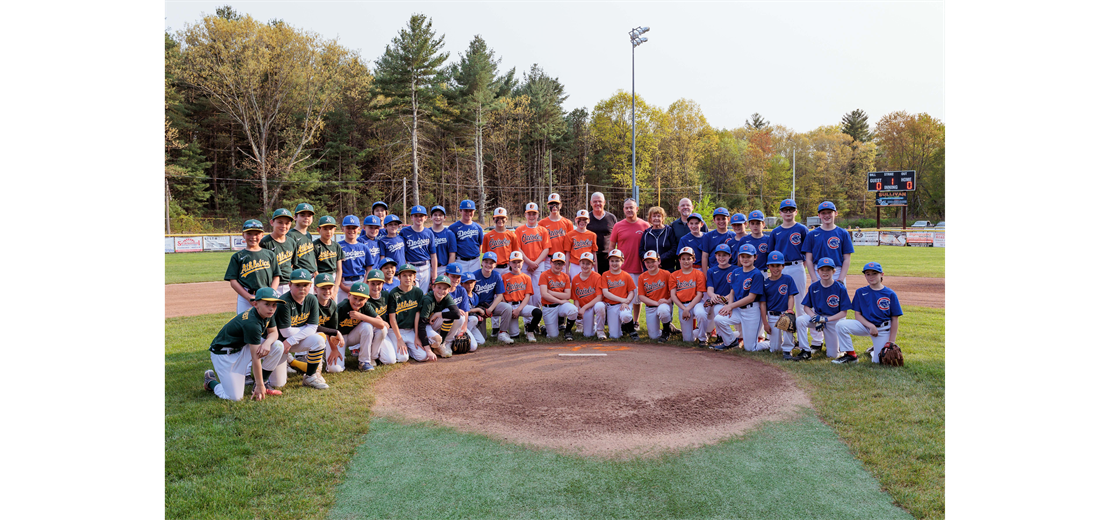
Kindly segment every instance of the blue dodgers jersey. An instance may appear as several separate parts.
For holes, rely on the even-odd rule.
[[[714,265],[707,270],[707,287],[712,287],[716,295],[723,296],[727,295],[731,291],[731,286],[729,280],[729,275],[736,267],[730,264],[726,269],[721,269],[718,265]]]
[[[443,231],[439,232],[432,231],[434,239],[433,246],[439,265],[445,266],[449,263],[449,253],[457,253],[456,239],[455,236],[449,229],[445,228]]]
[[[876,291],[867,286],[856,290],[851,307],[856,313],[868,321],[877,326],[895,316],[899,316],[903,314],[898,298],[894,291],[885,286],[882,290]]]
[[[381,251],[382,260],[387,257],[396,260],[398,269],[407,262],[404,240],[399,236],[395,237],[383,237],[378,239]]]
[[[388,295],[391,291],[399,286],[399,278],[394,277],[392,282],[387,284],[383,282],[382,295]]]
[[[788,305],[789,295],[798,295],[798,290],[791,276],[780,275],[779,280],[772,280],[769,278],[764,278],[764,285],[762,298],[766,303],[767,311],[780,313],[788,310]]]
[[[702,240],[701,251],[709,253],[709,261],[711,265],[716,263],[713,251],[719,244],[724,243],[728,244],[735,239],[736,233],[730,230],[723,234],[714,229],[702,235]]]
[[[471,308],[470,302],[470,298],[467,293],[465,288],[461,283],[449,294],[456,303],[460,310],[465,312],[469,312]]]
[[[367,239],[364,243],[368,249],[368,259],[367,263],[368,269],[378,268],[381,258],[381,247],[377,239]],[[359,238],[360,242],[363,237],[361,234]]]
[[[803,305],[811,308],[815,310],[817,314],[824,316],[831,316],[851,308],[851,303],[845,287],[839,283],[835,282],[829,287],[822,286],[821,282],[818,281],[811,284],[803,301]]]
[[[762,274],[759,270],[754,268],[750,271],[745,272],[742,268],[735,268],[728,275],[729,284],[733,293],[733,302],[738,301],[746,297],[750,294],[755,294],[756,298],[752,302],[757,302],[761,299],[763,292],[763,278]]]
[[[480,256],[480,250],[482,241],[484,237],[484,232],[482,227],[473,221],[470,225],[463,224],[461,221],[457,221],[447,228],[454,233],[457,248],[456,255],[461,258],[476,258]]]
[[[381,229],[379,229],[379,234],[373,238],[365,236],[365,229],[358,234],[357,241],[360,243],[365,243],[372,240],[376,240],[378,236],[381,236]]]
[[[344,259],[341,264],[344,278],[354,277],[352,276],[364,277],[368,268],[374,267],[368,263],[369,250],[365,244],[360,243],[350,244],[344,240],[338,242],[344,254]]]
[[[701,249],[704,233],[702,237],[695,237],[693,233],[689,233],[680,238],[677,251],[681,251],[685,247],[691,247],[694,252],[694,266],[700,267],[702,262],[701,261],[702,249]]]
[[[497,294],[504,294],[504,284],[502,276],[499,275],[497,271],[491,271],[490,277],[484,277],[481,269],[472,272],[476,278],[476,282],[473,293],[478,297],[478,304],[487,305],[492,303]]]
[[[849,231],[836,226],[833,230],[827,231],[817,228],[808,233],[803,245],[803,253],[812,253],[814,265],[821,258],[827,257],[832,259],[835,265],[839,267],[843,265],[843,255],[854,253],[854,249]]]
[[[435,253],[433,244],[435,235],[430,228],[425,228],[421,231],[417,232],[411,226],[402,229],[399,234],[404,242],[405,256],[408,263],[419,263],[429,261]]]
[[[778,251],[784,254],[784,260],[789,263],[806,259],[805,258],[803,247],[807,236],[807,231],[805,226],[799,223],[795,223],[792,227],[786,228],[778,226],[770,233],[772,250]],[[815,256],[815,260],[820,258]]]
[[[741,246],[745,244],[751,244],[756,248],[757,252],[754,263],[754,267],[759,270],[765,270],[768,255],[772,251],[770,235],[764,234],[759,238],[755,238],[750,235],[746,235],[738,240],[733,241],[732,248],[733,260],[739,266],[739,258],[738,251]]]

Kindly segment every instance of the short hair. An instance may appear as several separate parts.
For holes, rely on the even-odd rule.
[[[639,207],[638,204],[635,199],[630,197],[630,198],[625,199],[622,205],[623,207],[623,204],[627,204],[628,202],[632,202],[637,208]]]
[[[594,192],[591,196],[591,201],[595,198],[599,197],[604,201],[606,200],[604,195],[600,192]]]
[[[665,210],[662,207],[657,206],[651,207],[648,211],[647,216],[649,221],[654,214],[659,213],[662,219],[666,219],[667,215]]]
[[[691,199],[687,198],[683,197],[685,198],[680,199],[678,203],[680,206],[683,202],[684,201],[689,202],[692,206],[693,204],[693,203]]]

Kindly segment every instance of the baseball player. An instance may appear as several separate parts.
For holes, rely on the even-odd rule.
[[[387,257],[383,257],[380,267],[383,278],[383,284],[382,293],[387,294],[400,285],[400,279],[396,276],[397,272],[397,262],[393,258]]]
[[[224,276],[237,296],[236,312],[240,314],[253,308],[254,295],[258,289],[265,287],[277,288],[281,278],[277,272],[277,261],[274,251],[260,247],[263,230],[262,222],[251,219],[243,223],[242,236],[247,245],[245,249],[235,252],[231,257]]]
[[[817,263],[818,280],[810,285],[803,300],[803,311],[796,319],[799,338],[799,348],[811,352],[817,349],[811,346],[802,347],[802,330],[811,329],[819,333],[828,326],[832,332],[826,336],[826,353],[829,358],[836,357],[839,353],[836,328],[839,319],[844,318],[851,304],[845,287],[833,279],[835,266],[833,260],[828,258],[821,258]]]
[[[276,271],[280,277],[279,284],[276,289],[280,295],[289,291],[290,276],[292,271],[292,260],[299,244],[297,240],[288,236],[288,232],[293,222],[293,215],[286,208],[280,208],[274,211],[271,220],[272,232],[260,240],[260,247],[273,251],[276,257]]]
[[[315,262],[319,274],[331,274],[333,280],[342,280],[342,262],[344,258],[343,251],[335,236],[337,224],[334,218],[330,216],[323,216],[319,218],[318,231],[319,237],[312,242],[314,250]],[[338,286],[331,293],[332,298],[337,304]]]
[[[606,306],[602,297],[602,284],[601,275],[593,271],[594,255],[588,251],[582,253],[579,259],[580,273],[572,278],[572,291],[578,312],[574,320],[584,322],[582,334],[586,337],[596,336],[600,340],[607,339],[605,333]],[[572,330],[573,326],[567,329]]]
[[[766,278],[767,270],[767,261],[768,255],[773,249],[771,236],[763,232],[764,216],[761,211],[757,210],[751,212],[747,220],[747,225],[751,234],[739,236],[736,241],[737,245],[734,251],[734,256],[740,247],[745,244],[751,244],[756,250],[756,254],[754,264],[755,268],[761,271]]]
[[[390,325],[385,320],[388,314],[388,304],[387,297],[389,293],[385,291],[383,271],[372,268],[367,275],[367,283],[369,288],[368,303],[374,310],[378,317],[383,319],[382,327],[371,324],[374,336],[371,345],[371,360],[376,360],[381,364],[386,365],[409,361],[407,351],[403,354],[398,352],[398,346],[393,342],[390,332]],[[394,281],[399,283],[399,279]]]
[[[318,273],[312,235],[308,232],[315,213],[312,205],[307,203],[300,203],[294,209],[295,225],[287,234],[298,241],[297,249],[292,260],[293,268],[301,268],[305,269],[314,276]]]
[[[551,193],[547,199],[547,203],[549,210],[549,216],[540,221],[539,225],[547,229],[550,241],[550,254],[557,252],[563,252],[566,256],[571,252],[571,241],[566,237],[575,227],[573,223],[568,219],[562,217],[560,212],[561,208],[561,200],[558,193]]]
[[[834,264],[834,281],[844,286],[851,255],[854,251],[850,233],[846,230],[835,225],[835,220],[837,213],[834,203],[825,200],[818,207],[818,214],[822,224],[817,228],[809,231],[803,245],[807,270],[811,278],[815,280],[818,278],[814,270],[814,260],[821,258],[830,258]],[[823,331],[817,331],[810,335],[811,346],[820,344],[823,339]],[[827,351],[830,355],[836,355],[835,350],[831,352]]]
[[[650,250],[645,253],[643,263],[646,269],[639,277],[637,290],[639,295],[639,301],[646,306],[646,320],[649,338],[665,344],[672,332],[671,323],[673,316],[671,305],[670,288],[670,273],[660,268],[661,261],[656,251]]]
[[[359,371],[369,371],[374,369],[373,358],[379,353],[374,352],[375,329],[384,330],[387,324],[378,314],[370,301],[370,292],[368,283],[360,282],[352,285],[348,298],[338,305],[338,329],[343,338],[343,342],[333,348],[328,360],[328,371],[340,372],[344,370],[345,345],[349,345],[351,353],[357,353]]]
[[[717,264],[708,269],[708,274],[706,278],[706,284],[707,290],[703,303],[706,313],[712,322],[706,324],[705,329],[714,328],[715,317],[724,305],[728,304],[732,289],[729,276],[736,266],[731,264],[731,247],[726,243],[721,243],[712,251]]]
[[[702,249],[704,232],[702,231],[704,228],[702,216],[697,213],[692,213],[687,218],[688,230],[690,231],[680,239],[678,246],[679,251],[689,248],[694,256],[693,261],[694,268],[700,270],[704,278],[707,273],[707,267],[702,263],[703,253]]]
[[[330,388],[319,371],[325,356],[325,342],[316,332],[319,321],[319,305],[315,295],[310,294],[312,278],[310,273],[303,269],[295,269],[291,275],[290,291],[279,298],[286,304],[279,307],[273,316],[280,335],[284,351],[287,355],[303,352],[307,353],[306,359],[307,365],[302,385],[317,389],[325,389]]]
[[[334,300],[337,290],[334,275],[327,273],[318,273],[313,280],[313,285],[319,308],[319,318],[316,333],[322,338],[329,349],[327,353],[327,360],[323,368],[331,372],[342,371],[343,359],[333,360],[332,354],[336,349],[343,346],[344,339],[338,328],[338,303]],[[298,367],[300,372],[307,370],[307,365]],[[295,360],[290,363],[302,363]]]
[[[730,223],[732,231],[735,235],[732,241],[734,242],[745,236],[745,224],[747,219],[742,212],[738,212],[730,216]]]
[[[497,258],[495,270],[500,277],[508,272],[509,257],[512,252],[520,249],[520,243],[514,231],[505,228],[508,216],[505,208],[499,207],[494,210],[493,217],[494,229],[484,235],[482,246],[482,253],[492,252],[496,254]]]
[[[400,285],[389,293],[387,300],[387,311],[392,335],[391,340],[396,346],[399,357],[406,356],[415,361],[421,362],[437,360],[435,354],[421,339],[422,334],[416,333],[420,311],[420,304],[424,295],[420,288],[415,285],[416,275],[416,268],[408,264],[404,264],[400,267],[398,276],[400,280]]]
[[[767,265],[769,275],[764,279],[763,296],[759,301],[760,311],[763,321],[763,328],[767,335],[766,349],[773,353],[782,352],[784,360],[797,361],[803,359],[808,359],[808,351],[801,350],[802,358],[792,356],[794,341],[793,333],[783,331],[773,326],[784,313],[793,313],[795,296],[799,292],[790,276],[783,276],[784,255],[777,251],[772,251],[768,256]]]
[[[460,264],[462,272],[473,272],[481,269],[481,251],[484,235],[483,227],[472,220],[476,208],[472,200],[464,200],[460,203],[459,210],[460,218],[449,226],[448,230],[454,234],[456,241],[457,256],[455,261]]]
[[[348,215],[343,218],[344,239],[339,242],[342,256],[339,269],[342,277],[337,279],[340,285],[338,290],[337,301],[341,301],[347,298],[352,284],[363,281],[367,270],[373,267],[369,262],[369,250],[366,244],[358,242],[357,237],[360,228],[358,218],[354,215]]]
[[[284,353],[276,344],[278,340],[278,332],[272,318],[278,307],[284,305],[271,287],[262,287],[255,292],[251,301],[251,309],[238,314],[223,326],[210,345],[210,357],[214,368],[204,372],[204,388],[221,398],[236,401],[241,400],[244,394],[247,375],[253,372],[253,379],[266,382],[270,375],[279,365]],[[267,395],[281,395],[281,391],[270,388],[266,385],[255,385],[251,399],[262,400]],[[249,352],[246,356],[242,351],[245,346]]]
[[[758,301],[762,295],[764,283],[761,272],[754,267],[755,247],[747,243],[739,248],[740,267],[729,271],[728,280],[731,289],[727,301],[713,317],[723,344],[714,348],[718,350],[726,350],[740,346],[738,336],[742,334],[745,351],[755,351],[760,349],[758,337],[762,320]],[[739,334],[734,336],[733,325],[739,326]]]
[[[405,241],[399,234],[401,227],[401,221],[396,215],[387,215],[383,220],[383,224],[385,232],[384,237],[380,231],[378,241],[383,261],[379,262],[379,266],[383,264],[386,257],[392,258],[397,266],[406,265]]]
[[[468,320],[467,331],[473,342],[471,351],[476,350],[477,346],[485,344],[484,333],[485,329],[484,316],[480,316],[471,311],[476,307],[478,301],[478,297],[474,292],[476,284],[476,279],[473,272],[463,272],[461,278],[460,285],[464,288],[467,305]]]
[[[457,250],[457,243],[455,235],[447,229],[444,223],[445,219],[445,207],[437,205],[431,209],[432,228],[431,229],[434,238],[433,245],[434,254],[433,261],[437,262],[437,273],[444,274],[445,267],[449,264],[455,262]]]
[[[838,338],[838,345],[841,355],[833,361],[838,364],[855,363],[857,358],[853,345],[852,336],[870,337],[872,342],[871,357],[873,363],[880,363],[880,352],[887,343],[896,343],[899,317],[903,314],[896,292],[883,285],[883,268],[878,262],[868,262],[862,270],[868,286],[857,289],[852,300],[853,320],[842,320],[835,325],[835,331]]]
[[[523,272],[524,256],[521,251],[513,251],[509,258],[509,272],[502,276],[504,287],[504,299],[513,309],[509,317],[509,334],[513,339],[519,335],[519,317],[532,317],[525,328],[527,342],[536,342],[535,333],[539,333],[539,324],[542,318],[542,311],[531,304],[532,284],[531,278]]]
[[[805,255],[802,249],[807,233],[806,227],[802,224],[795,221],[797,207],[793,199],[784,199],[780,204],[780,215],[784,222],[771,231],[771,248],[782,253],[784,258],[783,274],[792,278],[799,291],[809,286],[807,280],[805,262]],[[794,312],[800,315],[802,295],[794,300]],[[803,341],[804,336],[798,335],[799,344]]]
[[[376,215],[370,215],[363,220],[363,231],[358,237],[358,241],[366,245],[368,250],[367,263],[368,269],[380,266],[382,255],[381,245],[378,239],[381,221]]]
[[[465,314],[458,306],[448,293],[450,289],[451,283],[447,277],[439,274],[432,284],[432,291],[422,297],[417,331],[423,334],[421,341],[440,357],[447,358],[452,356],[452,352],[440,334],[435,331],[446,318],[452,319],[453,323],[446,337],[453,338],[465,331]]]
[[[442,311],[443,319],[439,320],[438,330],[441,336],[445,338],[444,347],[454,352],[454,341],[464,341],[468,346],[467,351],[475,351],[478,345],[477,340],[470,331],[477,323],[477,317],[470,316],[471,304],[471,298],[465,287],[461,284],[464,274],[458,262],[448,264],[445,268],[446,276],[451,284],[448,294],[457,305],[463,316],[462,322],[463,324],[454,336],[448,334],[454,325],[455,319],[449,316],[451,311]],[[473,280],[473,273],[464,273],[470,275]]]
[[[383,201],[377,201],[372,205],[372,209],[371,213],[375,216],[382,222],[383,228],[378,230],[377,238],[381,238],[386,235],[386,231],[384,227],[386,218],[389,213],[389,206]]]
[[[425,294],[430,291],[430,283],[437,275],[437,264],[435,264],[434,233],[423,225],[428,215],[426,208],[420,205],[414,205],[410,212],[412,225],[401,229],[400,233],[405,245],[405,256],[407,264],[416,268],[417,284]]]
[[[708,280],[710,266],[715,265],[712,261],[716,256],[717,246],[723,244],[729,247],[729,254],[731,259],[731,247],[729,243],[737,236],[732,230],[727,229],[729,220],[729,211],[723,207],[719,207],[714,210],[713,219],[716,228],[703,235],[701,248],[702,254],[702,265]],[[710,256],[712,251],[713,258]]]
[[[491,329],[499,329],[497,340],[505,344],[510,344],[514,343],[508,332],[509,324],[513,309],[504,299],[505,288],[503,278],[495,269],[498,257],[497,253],[491,251],[483,254],[481,269],[473,272],[475,280],[474,294],[478,297],[478,302],[473,308],[473,313],[484,318],[497,318],[497,323],[493,324],[491,319]],[[479,335],[486,336],[484,323]]]
[[[695,268],[695,260],[698,256],[690,246],[680,249],[679,258],[680,269],[672,273],[669,284],[672,302],[679,311],[680,323],[683,341],[688,342],[698,341],[701,346],[707,345],[708,314],[704,305],[699,305],[703,299],[707,290],[706,278],[700,269]],[[695,319],[698,326],[695,331]]]
[[[590,219],[588,210],[579,210],[576,215],[575,220],[575,228],[566,234],[566,244],[570,247],[569,258],[569,262],[567,268],[568,275],[573,278],[582,272],[579,262],[583,253],[590,253],[593,258],[598,250],[596,234],[586,229]]]
[[[638,339],[638,334],[634,331],[632,322],[633,318],[632,305],[636,298],[636,283],[631,275],[621,269],[624,262],[624,253],[619,249],[615,248],[609,252],[608,258],[610,269],[603,274],[601,284],[603,298],[606,304],[606,314],[610,337],[617,340],[625,333],[629,334],[632,339]]]
[[[539,287],[539,279],[543,272],[550,268],[549,255],[551,251],[551,244],[547,229],[539,225],[539,220],[538,204],[530,202],[525,207],[526,224],[520,226],[515,230],[523,257],[523,272],[532,282],[532,295],[530,301],[531,306],[539,307],[541,298]]]
[[[551,268],[540,275],[539,285],[542,298],[542,312],[548,338],[557,337],[559,332],[559,318],[566,318],[567,322],[564,331],[564,340],[569,341],[573,340],[574,321],[579,309],[571,302],[572,298],[571,278],[563,271],[566,264],[565,254],[561,251],[556,251],[551,257]]]
[[[360,242],[365,243],[372,240],[376,241],[381,230],[381,219],[376,220],[378,221],[377,227],[373,225],[375,215],[369,215],[363,219],[363,224],[362,233],[359,234],[357,240]]]

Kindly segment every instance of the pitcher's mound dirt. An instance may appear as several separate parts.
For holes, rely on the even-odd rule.
[[[788,419],[801,407],[812,407],[807,397],[783,370],[756,361],[719,352],[668,346],[607,343],[573,343],[568,345],[480,347],[477,352],[419,365],[411,364],[389,374],[375,387],[376,399],[375,412],[420,421],[431,421],[509,441],[580,454],[610,456],[651,455],[721,441],[765,421]]]

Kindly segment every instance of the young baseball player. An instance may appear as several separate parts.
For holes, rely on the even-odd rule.
[[[523,253],[519,251],[514,251],[510,254],[509,261],[510,271],[502,277],[504,286],[504,299],[513,309],[509,317],[509,334],[513,339],[519,335],[519,317],[531,317],[526,327],[526,338],[528,342],[536,342],[535,334],[539,332],[539,324],[542,318],[542,311],[538,308],[531,305],[532,281],[527,275],[523,273],[524,259]]]
[[[471,307],[471,299],[466,289],[461,283],[464,274],[459,263],[449,263],[445,268],[446,276],[451,284],[448,294],[457,305],[463,316],[462,322],[463,324],[454,336],[448,334],[454,325],[455,319],[449,316],[451,311],[442,311],[443,319],[439,320],[438,332],[445,340],[443,346],[454,353],[471,352],[477,349],[478,344],[476,339],[470,331],[472,324],[476,325],[476,320],[470,315]],[[473,279],[472,273],[464,273],[470,274]]]
[[[435,354],[421,339],[422,335],[416,333],[420,311],[420,304],[424,295],[420,288],[415,286],[416,274],[416,268],[408,264],[401,266],[399,271],[400,285],[389,293],[387,300],[387,313],[392,334],[391,341],[397,346],[398,356],[407,356],[411,359],[420,362],[437,360]]]
[[[576,215],[575,220],[575,228],[568,232],[566,236],[566,243],[570,247],[569,258],[567,269],[568,274],[572,279],[580,274],[582,270],[579,264],[582,254],[587,252],[591,254],[591,257],[595,257],[598,249],[596,234],[586,229],[590,221],[589,211],[585,210],[579,210]]]
[[[241,400],[245,390],[247,375],[253,372],[253,379],[257,381],[267,381],[271,373],[278,367],[285,353],[278,344],[278,332],[272,318],[279,306],[285,305],[271,287],[261,287],[254,294],[251,301],[251,309],[238,314],[225,324],[212,342],[209,348],[213,369],[204,372],[204,388],[221,398],[236,401]],[[282,395],[279,390],[269,388],[265,385],[255,385],[251,399],[262,400],[267,395]],[[245,346],[249,352],[241,352]]]
[[[327,349],[326,356],[325,371],[334,372],[342,371],[343,360],[340,356],[337,360],[335,355],[344,345],[344,339],[338,328],[339,324],[338,313],[338,303],[334,300],[337,290],[334,275],[327,273],[318,273],[313,280],[313,285],[319,306],[319,320],[316,333],[323,339]],[[295,367],[299,371],[304,373],[307,369],[307,364]],[[304,363],[301,361],[295,360],[289,363],[295,365]]]
[[[459,210],[460,218],[447,228],[455,235],[457,252],[456,261],[460,266],[463,272],[473,272],[481,269],[481,251],[484,235],[483,227],[472,220],[476,208],[472,200],[464,200],[460,203]]]
[[[465,314],[458,306],[448,293],[452,284],[446,276],[440,275],[432,282],[432,292],[423,296],[421,301],[418,325],[418,332],[424,335],[420,340],[440,357],[447,358],[452,356],[452,350],[447,347],[443,337],[435,331],[443,322],[445,318],[453,319],[453,324],[446,337],[454,338],[461,332],[465,331]]]
[[[702,271],[695,267],[695,260],[698,256],[693,248],[688,246],[680,250],[679,255],[680,269],[671,274],[669,285],[672,303],[679,310],[680,326],[684,342],[692,342],[696,340],[703,346],[707,344],[708,315],[704,305],[699,305],[703,299],[707,290],[706,278]],[[697,326],[695,330],[695,319]]]
[[[606,336],[604,331],[606,315],[606,306],[602,297],[603,282],[600,275],[593,271],[594,255],[588,251],[582,253],[579,259],[580,272],[572,280],[572,291],[578,311],[573,320],[583,322],[583,336],[588,337],[596,337],[600,340],[605,340]]]
[[[374,221],[375,215],[369,215],[363,219],[362,233],[358,234],[357,241],[364,243],[371,240],[377,241],[379,233],[381,229],[381,219],[377,220],[378,224],[377,226],[371,225]]]
[[[606,304],[606,313],[609,332],[609,337],[617,339],[628,333],[632,339],[638,339],[638,334],[634,331],[632,322],[633,318],[632,303],[636,298],[636,284],[631,275],[621,269],[624,262],[624,253],[619,249],[614,249],[609,252],[608,258],[610,269],[602,275],[602,295]]]
[[[519,226],[515,231],[520,244],[520,250],[523,255],[523,272],[532,282],[532,295],[529,303],[537,308],[540,304],[541,297],[539,287],[539,279],[543,272],[550,268],[549,255],[551,251],[551,244],[547,229],[539,225],[539,219],[538,204],[530,202],[525,207],[526,224]]]
[[[432,261],[437,262],[437,273],[444,274],[445,267],[449,264],[455,262],[457,250],[457,243],[455,235],[446,228],[445,223],[445,207],[437,205],[431,209],[431,213],[432,225],[431,230],[434,238],[433,245],[434,254]]]
[[[646,320],[649,338],[665,344],[672,332],[671,323],[673,315],[671,307],[670,286],[670,273],[660,268],[661,261],[657,252],[652,250],[646,252],[643,259],[643,263],[646,269],[639,277],[637,290],[639,295],[639,301],[646,306]]]
[[[380,268],[383,278],[383,285],[382,292],[386,295],[400,285],[400,279],[396,276],[397,265],[396,260],[388,257],[383,257]]]
[[[383,237],[380,231],[378,240],[383,262],[386,257],[392,258],[397,266],[406,265],[405,243],[404,239],[399,234],[401,227],[401,221],[396,215],[387,215],[383,221],[385,233]],[[379,265],[383,265],[380,261]]]
[[[728,304],[732,289],[729,276],[736,266],[731,264],[731,247],[726,243],[721,243],[712,251],[717,264],[708,269],[708,273],[706,278],[707,290],[703,303],[706,313],[712,321],[716,316],[724,305]],[[714,327],[715,321],[705,325],[705,330]]]
[[[277,259],[275,267],[280,279],[277,290],[280,295],[289,291],[290,276],[292,271],[292,260],[299,244],[297,240],[288,236],[288,232],[293,222],[293,215],[286,208],[280,208],[274,211],[271,220],[272,231],[270,235],[264,236],[260,242],[261,247],[273,251]]]
[[[313,206],[307,203],[299,203],[294,209],[294,227],[288,232],[288,236],[297,240],[297,249],[292,260],[293,269],[300,268],[305,269],[314,276],[318,272],[316,264],[312,237],[309,231],[309,227],[312,223],[315,214]]]
[[[467,305],[468,319],[467,332],[474,342],[471,351],[476,350],[477,346],[485,344],[484,334],[485,328],[484,318],[471,310],[477,307],[478,297],[474,291],[476,284],[476,279],[473,272],[463,272],[461,278],[460,285],[465,289]]]
[[[566,264],[565,254],[561,251],[556,251],[551,257],[551,268],[540,275],[539,285],[541,293],[543,307],[542,312],[548,338],[557,337],[559,332],[559,318],[567,318],[567,323],[564,330],[564,339],[570,342],[573,338],[574,321],[579,309],[572,302],[572,285],[570,277],[563,271]]]
[[[491,328],[497,331],[497,340],[505,344],[513,344],[514,342],[508,333],[510,321],[513,310],[512,306],[504,301],[505,288],[503,278],[496,270],[498,254],[491,251],[483,254],[481,269],[472,273],[475,278],[474,294],[478,297],[478,303],[473,308],[473,313],[484,318],[497,318],[497,323],[493,324],[491,319]],[[480,331],[483,338],[487,335],[484,325]]]
[[[318,231],[319,237],[313,241],[313,245],[316,264],[319,274],[331,274],[334,280],[343,280],[342,267],[342,262],[344,258],[343,250],[335,236],[337,224],[334,218],[330,216],[323,216],[319,218]],[[331,293],[333,301],[337,303],[338,287],[335,287]]]
[[[371,303],[369,285],[363,281],[352,285],[348,298],[338,305],[338,329],[344,338],[342,344],[334,347],[328,361],[329,371],[342,372],[344,367],[345,350],[344,345],[350,346],[349,350],[353,353],[357,352],[359,371],[373,371],[375,329],[384,329],[387,323],[380,317]]]
[[[857,358],[853,344],[852,336],[870,337],[872,342],[871,359],[873,363],[880,363],[880,354],[886,343],[896,343],[899,317],[903,314],[896,292],[883,285],[883,268],[878,262],[868,262],[862,270],[868,286],[859,288],[855,292],[851,305],[854,312],[854,320],[842,320],[835,325],[839,351],[843,354],[833,361],[841,364],[855,362]]]
[[[495,208],[493,215],[494,229],[484,235],[482,247],[483,253],[492,252],[497,255],[495,270],[500,277],[508,272],[509,257],[512,252],[520,249],[520,244],[515,231],[506,229],[508,215],[504,207]]]
[[[412,225],[401,229],[400,234],[405,244],[405,253],[406,263],[416,268],[416,284],[425,293],[430,292],[430,283],[437,275],[437,265],[435,265],[434,234],[430,229],[424,227],[424,223],[428,216],[426,208],[420,205],[414,205],[410,212]]]
[[[793,199],[784,199],[780,204],[780,216],[784,221],[771,232],[771,248],[782,253],[784,257],[783,275],[793,279],[795,285],[799,291],[808,287],[805,263],[805,255],[802,250],[807,231],[804,225],[795,221],[797,207]],[[794,312],[799,315],[802,311],[800,302],[804,296],[800,296],[794,299]],[[807,341],[799,328],[798,344]]]
[[[831,258],[835,267],[833,280],[844,286],[851,255],[854,251],[850,233],[846,230],[835,225],[835,220],[837,213],[835,205],[829,201],[824,201],[818,207],[818,212],[821,222],[820,226],[808,232],[803,248],[807,270],[811,278],[815,280],[818,278],[814,270],[814,261],[820,258]],[[811,331],[810,338],[811,346],[821,345],[824,335],[823,331]],[[835,350],[829,352],[827,348],[827,354],[836,355]]]
[[[369,250],[365,243],[358,242],[357,237],[360,228],[358,217],[351,215],[346,215],[343,220],[344,239],[339,242],[342,253],[342,260],[339,265],[342,277],[336,279],[340,285],[338,290],[337,301],[341,301],[347,298],[352,284],[363,281],[367,270],[374,267],[369,263]]]
[[[797,361],[801,359],[808,359],[809,352],[800,349],[803,358],[795,357],[791,353],[794,347],[793,333],[783,331],[773,326],[784,313],[793,313],[794,305],[793,301],[798,292],[791,277],[783,275],[784,255],[777,251],[772,251],[768,256],[767,264],[768,270],[768,276],[764,279],[763,296],[759,302],[763,328],[767,335],[766,349],[773,353],[782,352],[784,360]]]
[[[745,236],[745,224],[747,219],[742,212],[738,212],[730,216],[730,225],[734,235],[732,242],[734,242]]]
[[[718,245],[724,244],[730,248],[728,251],[731,259],[731,246],[729,243],[737,236],[734,232],[728,229],[729,213],[727,208],[719,207],[714,210],[713,217],[715,228],[704,234],[701,245],[702,255],[702,262],[703,268],[708,279],[710,266],[715,265],[712,261],[716,256]]]
[[[369,288],[368,303],[374,310],[378,317],[383,319],[382,327],[371,324],[374,336],[371,345],[371,361],[376,360],[381,364],[388,365],[409,360],[407,350],[403,355],[399,353],[397,345],[392,341],[390,325],[386,320],[388,313],[388,293],[385,289],[383,271],[372,268],[367,275],[367,283]],[[389,272],[393,272],[393,263]],[[400,282],[394,279],[395,284]]]
[[[576,227],[569,219],[561,217],[561,200],[558,193],[551,193],[547,199],[547,203],[549,210],[549,216],[540,221],[539,225],[547,229],[550,241],[550,254],[557,252],[563,252],[565,256],[571,253],[571,242],[566,236]]]
[[[836,328],[839,319],[844,318],[851,305],[846,288],[833,279],[835,267],[832,259],[822,257],[817,263],[818,280],[810,285],[803,300],[803,312],[796,318],[799,340],[799,348],[812,352],[817,349],[811,346],[803,347],[801,340],[803,330],[822,331],[827,327],[831,327],[831,333],[826,335],[826,353],[829,358],[836,357],[839,353]]]
[[[767,261],[768,255],[773,248],[770,235],[763,233],[764,216],[761,211],[756,210],[751,212],[747,220],[747,225],[751,234],[740,236],[736,242],[739,244],[736,248],[736,252],[743,244],[751,244],[756,250],[756,254],[754,264],[755,268],[759,270],[766,276],[767,272]]]
[[[389,213],[389,206],[383,201],[376,201],[372,206],[372,214],[377,217],[382,223],[383,228],[378,230],[376,238],[380,239],[386,235],[387,231],[384,227],[386,223],[385,220]]]
[[[363,220],[363,232],[358,237],[358,241],[366,245],[369,252],[367,259],[367,263],[368,269],[375,268],[380,265],[382,256],[381,244],[378,238],[381,225],[381,221],[376,215],[370,215]]]
[[[240,314],[253,308],[254,295],[259,288],[268,287],[276,289],[280,281],[280,277],[278,273],[276,256],[272,250],[260,247],[263,231],[262,222],[251,219],[244,222],[242,235],[247,247],[231,255],[225,278],[237,296],[236,312]]]
[[[714,317],[718,332],[722,339],[722,345],[713,347],[719,350],[726,350],[740,346],[738,336],[742,335],[746,351],[755,351],[759,349],[758,336],[762,320],[758,302],[763,292],[763,278],[761,272],[754,267],[755,247],[747,243],[739,248],[740,266],[729,273],[730,294],[726,299],[727,303],[721,307]],[[734,335],[733,326],[739,326],[738,334]]]
[[[687,218],[687,223],[689,232],[680,239],[678,245],[679,251],[689,248],[694,256],[693,261],[694,268],[702,272],[703,279],[707,273],[707,267],[702,263],[703,253],[702,249],[704,232],[702,230],[704,227],[703,220],[700,214],[696,213],[692,213]]]
[[[306,359],[307,365],[302,385],[317,389],[325,389],[330,388],[319,371],[325,356],[325,342],[316,332],[319,321],[319,305],[315,295],[310,294],[312,278],[308,270],[299,269],[292,271],[290,291],[280,297],[286,305],[279,306],[274,315],[275,324],[278,328],[284,350],[289,355],[302,352],[307,353]]]

